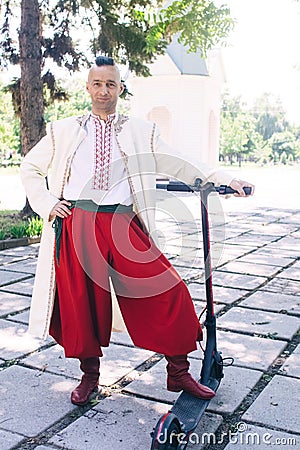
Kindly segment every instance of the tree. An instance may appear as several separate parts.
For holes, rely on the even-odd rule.
[[[43,101],[43,86],[41,74],[42,61],[41,46],[41,14],[38,0],[21,0],[21,15],[22,17],[19,35],[20,59],[21,76],[20,81],[20,125],[22,149],[25,154],[34,146],[45,132],[45,124],[43,114],[44,110]]]
[[[11,103],[9,93],[3,92],[0,98],[0,133],[1,137],[0,156],[0,164],[5,160],[9,160],[10,163],[17,158],[17,155],[20,149],[20,141],[19,122],[14,115],[13,107]],[[2,89],[2,85],[0,85],[0,90]]]
[[[220,155],[225,158],[228,158],[231,164],[236,160],[241,165],[242,160],[254,150],[255,146],[255,127],[253,118],[245,109],[245,105],[243,104],[240,96],[236,97],[230,97],[228,92],[224,92],[221,116],[220,149]]]
[[[247,105],[242,103],[241,97],[230,97],[229,93],[224,93],[221,117],[220,153],[223,157],[227,157],[231,162],[238,161],[246,157],[255,161],[272,161],[275,165],[281,158],[281,154],[284,152],[283,160],[296,161],[299,156],[299,140],[300,136],[299,127],[292,126],[287,121],[285,112],[282,107],[280,99],[274,99],[271,95],[266,93],[255,101],[253,110],[247,108]]]
[[[270,93],[265,93],[259,98],[255,100],[254,107],[254,116],[257,120],[256,129],[263,137],[264,141],[270,139],[275,132],[280,132],[284,131],[287,127],[287,122],[285,118],[285,112],[283,108],[281,100],[273,97]]]
[[[294,134],[290,131],[284,131],[286,132],[274,133],[271,140],[272,152],[278,154],[281,160],[284,153],[283,159],[286,160],[291,154],[294,160],[296,156],[299,144]]]

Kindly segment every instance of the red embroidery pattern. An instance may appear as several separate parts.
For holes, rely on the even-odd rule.
[[[114,116],[110,116],[106,122],[101,121],[98,117],[92,116],[94,120],[95,128],[95,161],[94,170],[93,185],[93,189],[105,190],[109,190],[110,168],[111,157],[112,149],[112,140],[113,124]]]

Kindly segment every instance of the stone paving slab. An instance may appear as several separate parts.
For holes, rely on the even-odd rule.
[[[298,238],[294,236],[285,236],[279,240],[274,244],[274,243],[269,246],[272,250],[275,244],[279,247],[276,248],[281,250],[280,251],[284,249],[289,250],[292,252],[299,250],[300,242],[299,238]],[[300,220],[300,215],[299,218]]]
[[[200,220],[196,219],[193,221],[186,221],[180,222],[179,227],[179,228],[184,234],[192,237],[200,232],[201,234],[201,224]]]
[[[285,249],[276,247],[277,243],[278,242],[274,242],[274,243],[268,245],[260,248],[254,251],[253,253],[262,254],[268,255],[270,259],[275,258],[284,258],[284,260],[288,259],[292,259],[294,260],[298,258],[297,247],[293,249]]]
[[[299,318],[290,316],[283,314],[279,314],[271,312],[254,310],[240,307],[235,307],[231,309],[218,319],[218,328],[222,329],[226,329],[238,332],[238,331],[252,334],[265,335],[287,340],[292,338],[299,328]]]
[[[228,263],[218,269],[220,271],[252,275],[262,276],[269,277],[274,275],[278,272],[279,268],[278,266],[275,266],[263,264],[248,263],[240,260],[236,260]]]
[[[107,348],[103,348],[103,356],[101,359],[101,370],[100,381],[101,385],[109,386],[115,384],[123,377],[133,371],[138,366],[154,354],[154,353],[146,350],[118,345],[112,344]],[[58,344],[43,351],[30,356],[23,360],[22,363],[43,370],[47,372],[79,379],[82,377],[82,373],[79,367],[79,363],[77,359],[69,358],[65,358],[63,349]],[[136,372],[131,374],[133,378],[137,376]]]
[[[208,411],[219,413],[219,412],[226,413],[233,413],[239,406],[245,397],[253,388],[260,378],[262,374],[261,372],[254,370],[231,366],[224,368],[224,377],[218,390],[216,397],[213,398],[209,404]]]
[[[36,270],[36,266],[37,260],[36,258],[28,258],[21,261],[15,262],[5,265],[4,266],[0,268],[3,270],[7,270],[22,273],[35,274]]]
[[[300,261],[298,261],[292,266],[287,269],[286,269],[279,274],[278,275],[279,278],[286,278],[295,280],[299,281],[300,277]]]
[[[193,278],[200,277],[202,280],[203,275],[203,271],[199,270],[198,268],[186,267],[185,267],[174,265],[174,267],[179,274],[183,280],[188,280]]]
[[[204,267],[203,256],[201,253],[200,255],[198,250],[196,250],[177,257],[171,260],[173,266],[174,265],[179,266],[190,267],[195,268],[202,272]]]
[[[205,413],[201,419],[201,420],[196,428],[188,438],[188,444],[185,450],[201,450],[205,447],[207,443],[207,435],[215,435],[216,431],[223,421],[222,416],[210,413]]]
[[[200,301],[194,301],[195,310],[198,317],[203,311],[206,307],[206,302]],[[215,304],[214,307],[215,314],[217,314],[227,305],[223,304]],[[201,323],[205,321],[205,313],[204,313],[201,320]]]
[[[251,370],[238,367],[227,367],[225,370],[225,376],[215,398],[211,400],[208,409],[214,412],[233,412],[239,405],[245,396],[252,388],[263,374],[255,370]],[[167,391],[166,386],[166,364],[163,359],[153,367],[127,386],[124,390],[133,394],[167,402],[173,402],[178,396],[178,394]],[[199,378],[199,372],[201,368],[200,361],[190,358],[190,371],[195,378]]]
[[[267,370],[277,357],[281,355],[287,344],[286,341],[274,340],[261,337],[245,335],[238,333],[234,333],[227,331],[219,331],[218,329],[217,333],[218,349],[221,353],[223,358],[233,358],[234,362],[233,363],[234,366],[246,367],[257,370]],[[203,353],[201,349],[199,349],[189,354],[189,358],[203,359]]]
[[[203,248],[202,239],[202,237],[200,233],[199,234],[182,236],[178,235],[176,237],[172,237],[171,239],[167,238],[166,246],[167,245],[173,245],[178,246],[184,248],[189,251],[194,250],[198,250]]]
[[[264,225],[267,224],[275,222],[278,220],[278,216],[270,214],[266,217],[264,213],[260,212],[261,213],[254,213],[246,218],[243,216],[239,218],[236,222],[239,225],[241,223],[245,225],[251,226],[256,223]]]
[[[248,233],[253,234],[257,234],[257,232],[264,233],[268,234],[266,235],[271,235],[277,238],[285,236],[287,233],[291,233],[297,230],[297,226],[290,224],[285,224],[270,222],[272,223],[258,224],[253,224],[253,229]]]
[[[222,272],[218,270],[213,273],[213,281],[215,285],[239,288],[250,290],[257,288],[263,283],[267,280],[267,278],[259,276],[247,275],[243,275],[239,274]]]
[[[10,360],[18,358],[25,354],[37,350],[40,346],[45,344],[45,341],[41,341],[33,337],[27,333],[27,326],[21,324],[17,324],[1,319],[0,320],[0,354],[3,359]]]
[[[159,247],[166,257],[170,259],[174,258],[187,252],[189,250],[185,249],[181,249],[181,247],[177,247],[173,245],[167,245],[166,247],[162,246]]]
[[[0,429],[0,446],[1,450],[9,450],[14,447],[22,441],[25,437],[20,434],[7,431],[3,430]]]
[[[169,234],[168,232],[168,237],[164,241],[160,240],[159,244],[159,248],[161,249],[163,253],[169,252],[171,248],[172,250],[172,254],[174,250],[177,251],[177,255],[182,255],[187,253],[191,251],[191,250],[195,248],[195,250],[198,246],[195,240],[187,239],[183,240],[181,235],[176,235],[170,238]],[[201,245],[199,242],[199,246]]]
[[[32,291],[34,282],[34,277],[28,278],[28,274],[26,280],[7,285],[0,288],[0,291],[13,293],[30,296],[32,295]]]
[[[177,393],[171,392],[168,391],[166,385],[167,374],[166,369],[166,361],[163,357],[163,359],[157,363],[150,369],[143,374],[137,379],[127,385],[124,391],[129,393],[136,394],[152,399],[159,401],[167,402],[171,403],[175,401],[178,395]],[[191,373],[195,374],[195,372],[199,379],[199,373],[201,365],[198,360],[194,359],[190,359],[190,367]]]
[[[58,345],[54,345],[40,352],[33,354],[22,360],[22,364],[45,372],[54,374],[59,375],[64,375],[68,377],[75,378],[79,380],[82,374],[79,367],[79,363],[77,359],[71,358],[65,358],[63,348]]]
[[[241,302],[239,306],[247,307],[255,309],[259,309],[269,311],[280,312],[285,311],[291,314],[300,315],[300,300],[299,296],[288,295],[263,291],[257,291]]]
[[[226,252],[226,248],[225,244],[221,243],[216,243],[211,246],[211,260],[212,268],[214,269],[218,267],[228,261],[232,259],[232,258],[228,252]]]
[[[245,230],[238,229],[231,229],[231,224],[226,226],[225,227],[225,240],[229,239],[230,238],[237,237],[244,233],[245,231]],[[221,229],[223,228],[223,225],[220,225]],[[249,231],[250,230],[246,230],[247,231]]]
[[[275,277],[277,278],[274,278],[265,285],[262,289],[262,290],[271,292],[275,292],[283,294],[294,295],[300,296],[300,281],[298,281]]]
[[[221,303],[230,304],[243,297],[249,291],[238,289],[228,287],[214,286],[213,291],[214,301],[217,303]],[[205,300],[205,285],[199,283],[193,282],[188,284],[188,288],[193,299],[198,300],[198,299]],[[214,273],[213,276],[214,278]]]
[[[251,213],[245,216],[242,210],[237,216],[235,223],[238,227],[240,223],[241,224],[246,225],[246,224],[250,227],[251,231],[257,232],[256,230],[260,229],[268,225],[272,225],[274,222],[274,218],[277,218],[277,213],[272,210],[267,209],[263,209],[258,207],[258,208],[251,209]]]
[[[297,378],[300,378],[300,347],[298,344],[298,346],[293,353],[289,356],[280,370],[281,373],[290,376]]]
[[[38,256],[39,248],[40,244],[32,244],[32,245],[17,247],[7,249],[0,251],[0,257],[4,256],[5,257],[10,257],[15,258],[15,261],[30,257],[36,257]]]
[[[264,215],[273,215],[279,218],[286,217],[288,217],[296,213],[294,209],[292,209],[274,208],[273,206],[268,208],[264,207],[266,206],[261,206],[257,208],[257,211],[261,213],[263,212]]]
[[[226,240],[226,243],[237,244],[241,244],[245,246],[258,247],[268,244],[276,240],[278,238],[275,236],[271,235],[263,234],[245,233],[245,234],[235,237],[230,238]]]
[[[249,253],[249,252],[257,250],[257,247],[244,246],[240,245],[225,243],[223,251],[222,260],[226,261],[229,260],[237,258]]]
[[[17,314],[9,315],[6,318],[7,321],[15,322],[20,323],[27,325],[29,324],[29,316],[30,312],[29,309],[25,311]]]
[[[8,314],[23,310],[29,307],[31,302],[30,298],[23,296],[15,294],[3,292],[0,291],[0,317]]]
[[[251,449],[268,450],[271,448],[282,450],[297,450],[300,446],[300,439],[299,435],[292,434],[252,425],[244,422],[240,422],[239,427],[243,431],[234,433],[229,436],[229,443],[225,448],[225,450],[240,450]]]
[[[299,225],[300,221],[300,215],[298,214],[294,214],[286,218],[281,218],[283,219],[278,220],[278,223],[283,223]]]
[[[116,394],[99,402],[98,405],[49,440],[49,444],[54,444],[62,448],[77,450],[87,449],[92,450],[135,450],[150,449],[151,445],[151,438],[150,434],[160,417],[168,411],[169,405],[161,403],[157,403],[144,399]]]
[[[299,420],[300,400],[299,396],[300,380],[298,379],[276,375],[266,387],[254,402],[248,409],[242,417],[243,420],[249,421],[264,425],[278,428],[292,433],[295,432],[299,432]]]
[[[280,240],[276,242],[274,242],[263,248],[264,252],[268,253],[271,255],[276,254],[276,253],[281,255],[282,256],[286,255],[285,256],[289,257],[294,256],[295,258],[298,257],[299,253],[299,239],[294,239],[294,243],[290,242],[289,245],[287,241],[282,241],[286,238],[285,237]]]
[[[15,283],[19,281],[29,278],[29,277],[27,274],[5,270],[1,269],[3,270],[0,270],[0,286],[2,287],[8,285],[12,283]]]
[[[0,372],[1,398],[0,418],[1,428],[8,431],[21,433],[27,436],[34,436],[41,432],[57,421],[75,408],[70,401],[70,393],[74,388],[77,383],[58,376],[29,369],[14,365]]]
[[[110,342],[116,344],[121,344],[129,346],[134,346],[134,345],[129,334],[128,333],[126,329],[124,332],[118,332],[114,331],[111,333],[111,337]]]
[[[234,365],[246,367],[259,370],[267,370],[268,368],[273,362],[282,352],[286,346],[286,342],[282,341],[262,338],[235,333],[218,331],[217,333],[218,341],[218,348],[222,353],[222,358],[230,357],[234,357]]]
[[[0,251],[0,263],[1,269],[4,267],[8,264],[13,262],[18,261],[26,260],[27,258],[27,256],[23,256],[19,257],[13,256],[11,254],[11,256],[3,254],[3,251]]]
[[[238,259],[238,262],[252,263],[257,264],[262,264],[281,267],[286,266],[291,263],[295,261],[295,257],[289,256],[290,257],[279,254],[274,254],[270,255],[270,254],[263,251],[263,248],[262,250],[258,250],[253,252]]]

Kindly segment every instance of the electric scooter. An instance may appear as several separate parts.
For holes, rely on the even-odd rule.
[[[208,210],[208,197],[210,193],[217,192],[221,195],[232,194],[237,192],[227,186],[215,187],[212,183],[202,184],[199,178],[193,187],[177,181],[171,181],[167,183],[162,183],[155,185],[159,189],[165,189],[169,191],[192,192],[200,192],[203,242],[205,282],[206,294],[206,319],[204,324],[207,336],[206,343],[200,376],[200,383],[206,385],[216,392],[224,375],[223,370],[224,365],[233,365],[233,358],[226,358],[226,360],[231,360],[231,362],[225,364],[221,354],[217,349],[216,328],[216,317],[214,311],[213,291],[212,282],[212,270],[210,250],[210,240]],[[210,400],[201,399],[184,392],[182,392],[168,413],[160,418],[153,432],[151,450],[184,450],[189,442],[189,437],[199,423],[201,418],[206,410]],[[244,191],[246,195],[251,195],[251,187],[245,187]]]

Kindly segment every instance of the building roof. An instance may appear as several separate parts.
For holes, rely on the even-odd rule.
[[[166,52],[179,70],[181,74],[190,75],[208,76],[209,74],[207,66],[205,60],[201,56],[200,52],[193,53],[189,53],[187,48],[183,44],[179,43],[177,38],[175,36],[171,43],[167,46]]]

